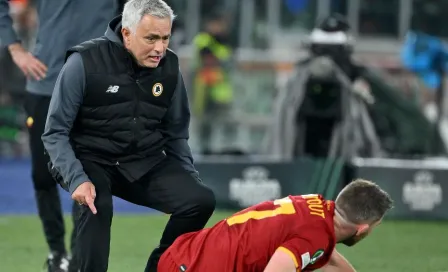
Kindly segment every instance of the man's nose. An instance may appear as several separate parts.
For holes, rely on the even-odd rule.
[[[163,53],[164,51],[164,46],[165,46],[163,41],[162,40],[158,40],[155,44],[154,50],[159,54]]]

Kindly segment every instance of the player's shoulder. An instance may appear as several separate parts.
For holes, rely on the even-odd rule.
[[[294,203],[305,206],[309,207],[310,206],[314,207],[316,205],[321,205],[326,207],[324,208],[330,210],[334,207],[331,205],[333,201],[325,199],[323,195],[317,194],[307,194],[303,195],[291,195],[287,197]]]
[[[305,194],[301,195],[289,195],[288,197],[292,199],[292,200],[301,201],[305,201],[309,200],[318,199],[322,201],[324,201],[326,200],[323,195],[319,194]]]
[[[330,200],[326,200],[322,195],[316,194],[310,194],[306,195],[299,195],[289,196],[296,210],[298,215],[300,215],[307,224],[311,224],[312,222],[316,222],[320,221],[326,224],[332,224],[333,220],[334,210],[334,202]],[[321,224],[319,223],[313,223],[316,224]]]

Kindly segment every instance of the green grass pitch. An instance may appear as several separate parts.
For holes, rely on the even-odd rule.
[[[353,248],[338,246],[340,250],[360,272],[443,272],[448,271],[448,223],[401,221],[386,221],[367,239]],[[132,271],[143,271],[148,256],[153,247],[157,244],[168,216],[151,214],[149,215],[115,215],[113,223],[109,271],[113,272]],[[44,241],[38,216],[0,216],[0,271],[13,271],[21,272],[42,271],[43,262],[48,251]],[[216,212],[208,224],[210,225],[230,214],[225,212]],[[69,230],[71,225],[67,216],[66,226]]]

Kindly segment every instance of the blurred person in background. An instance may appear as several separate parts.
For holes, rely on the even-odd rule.
[[[28,155],[29,149],[26,144],[27,138],[26,127],[23,121],[25,119],[22,107],[25,91],[26,78],[20,70],[14,63],[8,50],[6,47],[0,47],[0,156],[7,157],[18,157]],[[14,22],[14,27],[20,38],[23,41],[24,47],[28,48],[33,38],[33,32],[36,22],[34,9],[28,5],[26,0],[14,0],[10,1],[11,9],[11,16]]]
[[[211,145],[211,139],[215,126],[221,123],[224,118],[229,115],[233,99],[233,90],[229,76],[229,72],[231,68],[232,50],[229,41],[228,23],[225,16],[221,14],[212,14],[206,22],[204,31],[197,34],[194,39],[194,46],[196,54],[193,81],[193,112],[199,123],[199,130],[202,153],[209,153],[214,151]]]
[[[172,35],[170,39],[170,49],[174,51],[177,51],[181,46],[182,45],[186,43],[186,26],[185,17],[188,16],[188,13],[184,12],[182,13],[177,14],[176,19],[173,23],[172,30]],[[166,3],[175,10],[182,10],[184,5],[187,4],[183,1],[173,0],[167,0]]]
[[[25,93],[26,78],[20,70],[14,63],[7,47],[2,46],[0,49],[0,59],[1,63],[0,70],[0,90],[2,94],[8,93],[12,99],[18,101],[22,100]],[[19,38],[22,42],[23,48],[30,48],[33,37],[33,31],[36,25],[35,11],[31,5],[29,5],[27,0],[10,0],[10,15],[13,21],[13,24]]]
[[[444,32],[440,27],[445,20],[444,15],[448,9],[448,4],[444,1],[426,0],[428,1],[414,1],[413,5],[416,10],[412,15],[411,20],[411,26],[404,40],[403,47],[401,54],[402,62],[407,69],[416,75],[422,84],[420,90],[423,102],[423,110],[428,119],[435,122],[439,117],[439,113],[444,114],[444,91],[446,83],[443,79],[445,77],[447,68],[448,51],[445,43],[442,37]]]
[[[275,104],[275,121],[271,131],[268,153],[278,155],[285,159],[293,159],[301,156],[326,157],[339,148],[333,148],[338,141],[334,140],[334,136],[339,134],[338,130],[345,117],[343,113],[343,90],[350,90],[369,102],[373,100],[368,83],[361,76],[362,67],[358,66],[352,59],[353,48],[350,27],[346,19],[338,14],[333,14],[324,18],[311,32],[307,47],[309,56],[298,62],[287,83],[286,91],[278,93]]]
[[[48,157],[45,153],[41,138],[43,133],[48,109],[57,76],[63,65],[66,50],[75,45],[103,34],[105,26],[114,16],[118,15],[125,0],[97,0],[93,1],[47,0],[32,0],[26,3],[35,7],[37,14],[38,26],[36,42],[33,52],[28,52],[13,29],[13,21],[10,15],[9,0],[0,0],[0,45],[7,48],[14,62],[27,78],[25,108],[28,116],[26,122],[30,135],[29,139],[31,152],[33,185],[36,193],[37,207],[50,253],[47,259],[48,271],[68,271],[69,259],[64,241],[65,230],[60,200],[56,183],[47,170]],[[77,212],[77,205],[73,204],[73,217]],[[76,266],[72,265],[69,270],[77,271]],[[73,243],[74,233],[71,238]]]

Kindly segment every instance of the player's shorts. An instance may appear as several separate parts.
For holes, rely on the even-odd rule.
[[[171,252],[165,252],[161,257],[158,264],[158,268],[157,271],[160,272],[177,272],[182,271],[180,268],[173,259],[170,253]]]

